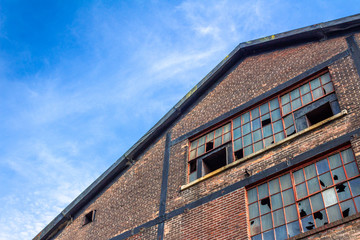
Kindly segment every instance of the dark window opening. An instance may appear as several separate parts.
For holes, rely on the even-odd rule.
[[[235,161],[236,160],[240,159],[244,157],[243,150],[244,149],[241,149],[239,150],[234,153],[235,157]]]
[[[85,215],[84,220],[84,225],[85,225],[94,221],[95,217],[95,213],[96,211],[94,210],[90,212]]]
[[[271,123],[271,119],[270,118],[262,120],[261,125],[262,123],[262,127],[263,127]]]
[[[191,173],[196,171],[196,160],[192,160],[194,161],[190,161],[189,166],[190,164],[189,168],[190,172]]]
[[[203,159],[204,172],[204,176],[205,175],[222,167],[226,165],[226,148],[224,148],[219,151],[212,154],[208,157]]]
[[[214,144],[211,140],[211,142],[207,142],[206,145],[206,152],[207,152],[213,149],[214,148]]]
[[[331,107],[329,103],[327,103],[317,108],[306,114],[306,116],[309,121],[310,125],[313,125],[326,119],[332,116],[333,116],[333,111],[332,113]]]

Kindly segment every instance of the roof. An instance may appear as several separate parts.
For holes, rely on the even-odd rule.
[[[212,70],[192,89],[168,112],[142,137],[123,155],[89,186],[41,231],[34,239],[38,240],[47,238],[55,234],[82,208],[91,201],[118,176],[123,173],[133,165],[134,160],[139,156],[154,142],[166,132],[169,127],[184,114],[194,102],[201,96],[225,73],[240,60],[253,55],[315,41],[319,41],[360,31],[360,14],[355,15],[294,30],[246,42],[241,43]]]

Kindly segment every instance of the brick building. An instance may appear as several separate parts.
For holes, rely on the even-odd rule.
[[[181,100],[146,134],[51,222],[34,239],[189,239],[305,239],[360,239],[360,176],[359,172],[360,154],[360,15],[348,17],[295,30],[240,44],[214,69]]]

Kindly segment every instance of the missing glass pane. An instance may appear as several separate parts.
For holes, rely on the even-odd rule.
[[[224,148],[219,151],[212,154],[210,156],[203,159],[204,175],[205,175],[222,167],[226,165],[226,148]]]

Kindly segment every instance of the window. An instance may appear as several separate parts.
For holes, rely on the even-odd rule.
[[[343,218],[360,212],[360,180],[358,167],[351,148],[347,148],[331,154],[280,176],[247,190],[247,197],[248,203],[250,232],[252,240],[269,239],[285,239],[321,226],[325,225]]]
[[[340,108],[334,91],[334,87],[328,72],[322,72],[312,78],[308,81],[270,99],[231,119],[231,122],[208,133],[190,142],[188,167],[189,171],[189,182],[193,181],[200,177],[205,175],[235,160],[241,159],[253,153],[257,152],[294,134],[328,118],[340,112]],[[224,148],[220,153],[216,153],[220,148]],[[230,142],[231,146],[226,145]],[[230,153],[226,150],[232,150]]]
[[[95,220],[95,216],[96,210],[92,210],[94,211],[91,211],[84,216],[84,224],[82,225],[85,225],[90,223],[94,221]]]

